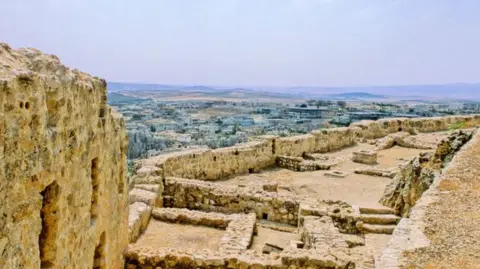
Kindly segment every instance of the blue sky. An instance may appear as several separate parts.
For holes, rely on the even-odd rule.
[[[463,82],[480,82],[480,1],[474,0],[253,0],[141,0],[137,1],[125,0],[3,0],[1,5],[0,28],[0,39],[14,47],[29,46],[57,55],[68,65],[105,78],[110,81],[141,82],[172,84],[197,84],[241,86],[342,86],[424,84]]]

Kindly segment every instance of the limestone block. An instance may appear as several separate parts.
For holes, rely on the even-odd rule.
[[[144,190],[155,193],[159,193],[158,192],[160,189],[160,185],[158,184],[136,184],[135,187],[136,188]]]
[[[342,171],[336,170],[330,170],[332,171],[328,171],[324,173],[325,175],[339,178],[343,178],[347,176],[349,174],[347,173]]]
[[[156,193],[137,188],[133,188],[129,193],[129,199],[130,203],[141,202],[146,204],[150,206],[154,206],[156,202],[157,198],[157,194]]]
[[[351,248],[359,246],[364,246],[365,244],[365,238],[359,235],[349,234],[341,234],[348,245],[349,248]]]
[[[368,167],[362,167],[354,170],[354,173],[359,174],[363,174],[373,176],[386,177],[390,178],[394,178],[396,174],[400,171],[400,169],[396,167],[385,169],[386,168]]]
[[[263,255],[264,254],[277,253],[281,253],[283,250],[283,248],[271,242],[266,242],[262,250]]]
[[[135,242],[139,236],[141,232],[145,230],[148,224],[151,214],[152,208],[144,203],[140,202],[135,202],[129,206],[129,215],[128,224],[129,242]]]
[[[375,151],[360,150],[360,151],[353,152],[352,161],[354,162],[366,164],[376,164],[377,162],[377,152]]]

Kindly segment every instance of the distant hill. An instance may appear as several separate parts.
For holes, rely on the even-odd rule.
[[[269,99],[281,102],[285,100],[299,101],[304,99],[294,93],[285,93],[242,88],[236,87],[217,87],[197,85],[173,85],[151,84],[121,83],[115,82],[108,82],[108,88],[109,94],[119,94],[117,95],[112,95],[112,102],[128,101],[125,97],[121,97],[123,92],[128,98],[131,95],[140,97],[144,96],[161,100],[167,99],[174,100],[251,100],[253,99],[258,100],[268,101]],[[130,100],[131,102],[135,102],[135,100]]]
[[[160,84],[154,84],[132,83],[128,83],[112,82],[108,82],[107,84],[107,88],[109,92],[112,92],[126,90],[167,90],[169,89],[181,87],[181,86],[164,85]]]
[[[480,83],[469,83],[426,85],[373,86],[351,87],[319,87],[315,86],[277,87],[251,87],[247,88],[210,86],[202,85],[176,85],[154,84],[130,83],[108,82],[108,92],[131,91],[151,91],[160,92],[165,95],[177,95],[180,93],[191,94],[196,94],[229,98],[247,97],[254,98],[279,98],[312,99],[321,98],[361,100],[366,99],[372,100],[387,99],[404,100],[408,99],[427,100],[439,100],[443,99],[448,100],[480,100]]]
[[[109,104],[124,103],[135,103],[144,102],[148,100],[148,99],[139,98],[125,95],[113,92],[107,94],[107,99]]]
[[[375,94],[364,92],[348,92],[346,93],[335,94],[331,94],[328,96],[335,98],[354,99],[383,99],[388,97],[384,95]]]
[[[480,100],[480,83],[453,83],[449,84],[412,85],[374,86],[348,87],[318,87],[314,86],[304,87],[300,86],[294,87],[280,87],[276,88],[272,87],[262,88],[269,91],[284,92],[296,92],[306,97],[313,98],[318,98],[346,93],[366,93],[374,95],[381,95],[385,97],[397,99],[413,98],[418,99],[439,99],[472,100]]]

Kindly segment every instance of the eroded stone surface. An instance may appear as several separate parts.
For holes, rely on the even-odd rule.
[[[472,132],[456,131],[439,144],[434,154],[422,154],[409,162],[400,169],[400,171],[386,188],[383,196],[380,201],[383,205],[388,206],[394,209],[395,213],[407,217],[409,214],[410,210],[421,196],[430,186],[435,178],[443,167],[450,162],[453,156],[463,145],[469,141],[472,136]]]
[[[129,238],[129,242],[135,242],[138,237],[142,231],[144,231],[148,224],[151,214],[152,208],[144,203],[140,202],[135,202],[129,206],[129,219],[128,224]]]
[[[14,50],[2,43],[0,47],[0,196],[2,200],[0,208],[0,268],[18,269],[47,267],[56,268],[92,268],[94,264],[102,264],[108,268],[123,268],[122,253],[128,242],[128,188],[126,180],[126,155],[127,143],[124,120],[106,104],[106,81],[64,66],[56,56],[44,54],[33,48]]]
[[[403,218],[394,233],[391,241],[383,252],[375,268],[424,268],[428,265],[432,268],[478,268],[478,244],[469,243],[478,239],[480,235],[477,222],[475,217],[466,212],[477,212],[476,208],[478,195],[472,190],[476,190],[478,170],[476,165],[478,161],[478,151],[480,144],[480,139],[478,131],[472,140],[454,157],[452,161],[444,170],[441,176],[436,177],[431,187],[425,192],[412,209],[409,218]]]
[[[376,164],[377,162],[377,152],[373,151],[370,151],[363,150],[359,151],[353,152],[352,161],[359,163],[366,164]]]

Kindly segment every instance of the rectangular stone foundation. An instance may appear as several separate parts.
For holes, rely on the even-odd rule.
[[[255,218],[253,214],[247,215],[238,214],[230,215],[192,211],[184,209],[169,209],[164,208],[155,210],[152,214],[154,218],[174,222],[204,224],[213,227],[224,227],[228,223],[225,234],[221,239],[219,249],[215,251],[204,249],[183,249],[139,246],[131,243],[125,254],[128,269],[167,268],[228,268],[232,269],[249,268],[289,268],[293,266],[299,268],[353,268],[364,268],[364,260],[362,256],[358,256],[356,251],[351,251],[348,243],[351,239],[351,235],[341,235],[330,217],[308,217],[305,221],[305,226],[300,229],[304,241],[295,241],[287,246],[280,253],[260,254],[247,249],[251,242],[251,238],[255,230]]]
[[[152,211],[152,219],[144,235],[142,235],[136,243],[129,246],[130,260],[128,261],[130,268],[143,268],[141,267],[134,267],[135,264],[142,263],[134,258],[141,254],[154,253],[158,257],[155,261],[156,266],[163,268],[174,268],[185,264],[185,260],[180,261],[180,258],[186,255],[195,255],[196,263],[202,263],[212,265],[218,264],[220,260],[212,257],[219,256],[237,255],[241,252],[247,250],[252,241],[252,238],[256,230],[255,224],[256,218],[254,214],[233,214],[209,213],[185,209],[171,208],[157,208]],[[150,238],[156,235],[153,232],[149,232],[150,225],[162,227],[170,233],[177,233],[177,235],[171,235],[161,236],[161,240],[177,239],[182,241],[182,237],[190,238],[192,236],[202,240],[199,245],[193,242],[187,247],[179,244],[176,246],[170,242],[160,242],[167,245],[156,243],[157,238]],[[184,231],[180,233],[183,229],[180,226],[186,226],[193,231]],[[178,259],[178,263],[170,260],[168,259]],[[150,236],[146,240],[143,236]],[[190,232],[197,234],[186,234]],[[205,244],[203,249],[201,243]]]
[[[373,151],[361,150],[362,151],[353,152],[352,161],[355,162],[365,164],[376,164],[377,162],[377,152]]]

